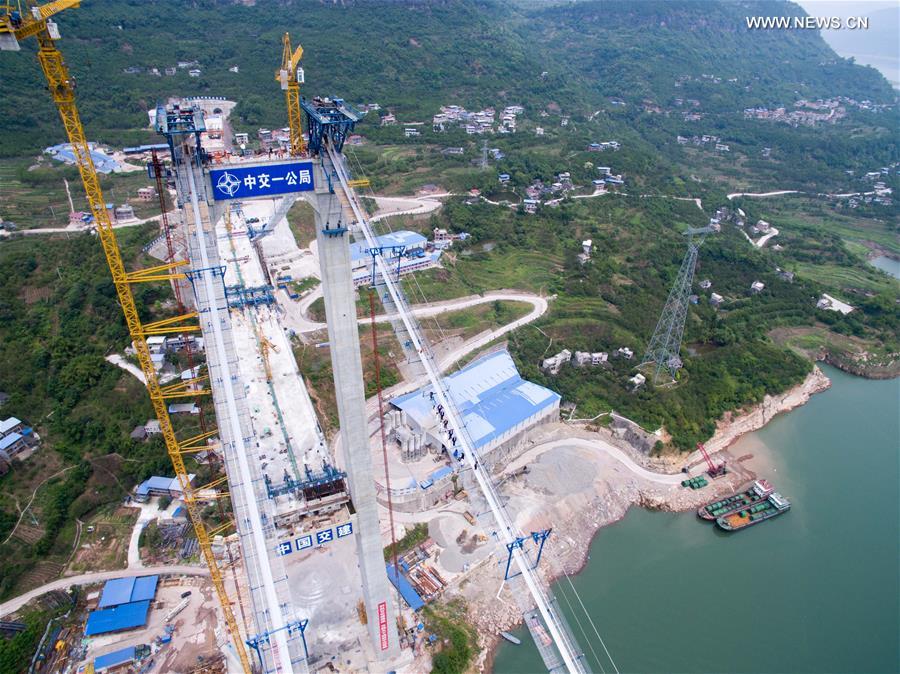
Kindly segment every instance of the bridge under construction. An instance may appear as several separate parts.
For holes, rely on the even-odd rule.
[[[351,174],[342,147],[362,115],[340,98],[300,99],[302,49],[292,50],[287,35],[277,79],[284,88],[291,131],[291,157],[274,161],[214,162],[202,146],[203,112],[189,104],[158,107],[155,128],[166,138],[180,216],[175,224],[162,221],[169,249],[162,265],[128,273],[125,269],[75,103],[73,83],[55,41],[60,37],[52,16],[80,4],[75,0],[58,0],[21,12],[0,4],[0,47],[15,48],[20,40],[37,37],[39,59],[68,134],[138,359],[217,597],[231,643],[223,646],[230,670],[292,673],[314,670],[328,662],[339,670],[401,671],[412,667],[413,655],[403,634],[409,626],[386,569],[382,528],[366,402],[350,247],[353,239],[370,249],[380,298],[399,341],[414,359],[422,384],[428,384],[449,445],[457,449],[449,459],[476,511],[484,513],[508,582],[549,672],[587,672],[590,666],[546,583],[536,571],[538,562],[503,501],[445,381],[432,349],[405,296],[394,267],[379,254],[377,237],[354,189],[368,182]],[[331,361],[341,433],[341,456],[329,450],[293,355],[291,340],[282,323],[274,287],[278,282],[261,251],[265,235],[280,226],[291,203],[300,196],[312,206]],[[199,334],[203,337],[205,362],[191,368],[192,376],[168,387],[160,384],[147,342],[149,336]],[[169,318],[145,323],[133,299],[133,283],[172,283],[184,309]],[[179,399],[211,400],[216,424],[183,438],[168,412],[169,401]],[[222,475],[199,487],[191,486],[184,459],[199,451],[214,452],[221,460]],[[275,203],[270,221],[258,229],[245,214],[260,199]],[[210,518],[208,505],[230,502],[230,514],[222,507]],[[327,549],[328,562],[310,554]],[[162,181],[161,162],[155,161],[154,174]]]

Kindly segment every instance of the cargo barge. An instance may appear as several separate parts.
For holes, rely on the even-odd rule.
[[[748,490],[708,504],[698,509],[698,516],[706,520],[713,521],[764,500],[775,490],[766,479],[761,479],[754,482]]]
[[[722,529],[728,531],[736,531],[753,525],[782,514],[791,508],[791,503],[777,492],[769,495],[765,500],[733,513],[717,518],[715,523]]]

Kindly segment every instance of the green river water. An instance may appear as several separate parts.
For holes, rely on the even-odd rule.
[[[876,381],[857,378],[824,366],[834,386],[795,411],[778,416],[761,431],[745,436],[731,448],[735,456],[754,453],[750,466],[793,502],[789,513],[729,536],[690,513],[670,514],[632,508],[623,520],[601,530],[594,539],[587,568],[572,580],[621,672],[662,673],[875,673],[900,671],[900,401],[900,380]],[[518,629],[521,646],[502,644],[495,661],[495,674],[523,674],[546,671],[526,630]],[[553,587],[594,672],[613,671],[595,639],[586,639],[561,593],[577,604],[566,581]],[[594,635],[582,612],[579,619],[589,636]],[[588,643],[603,657],[598,665]]]

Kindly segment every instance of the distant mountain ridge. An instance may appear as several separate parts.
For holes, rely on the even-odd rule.
[[[286,30],[305,48],[306,94],[332,94],[389,105],[408,118],[427,119],[442,103],[457,102],[472,106],[507,103],[562,103],[568,113],[589,113],[610,96],[665,101],[692,88],[678,85],[677,78],[705,74],[737,78],[739,87],[703,94],[707,110],[735,111],[750,105],[789,103],[797,98],[843,94],[892,101],[895,93],[876,72],[840,60],[815,31],[747,31],[744,16],[803,11],[797,5],[771,0],[738,3],[689,0],[588,0],[576,3],[511,3],[492,0],[361,0],[333,2],[259,0],[253,6],[208,0],[140,2],[133,0],[85,0],[81,9],[66,12],[58,19],[63,37],[60,45],[79,84],[79,100],[90,136],[113,142],[140,141],[148,135],[134,130],[146,124],[145,110],[171,95],[216,94],[238,99],[247,124],[272,125],[284,123],[280,94],[272,74],[280,58],[280,35]],[[23,52],[0,52],[4,96],[0,100],[0,155],[62,140],[60,128],[29,45]],[[198,60],[202,76],[151,77],[146,70],[174,64],[175,60]],[[123,72],[129,66],[144,70],[133,75]],[[229,65],[239,65],[240,73],[228,73]]]

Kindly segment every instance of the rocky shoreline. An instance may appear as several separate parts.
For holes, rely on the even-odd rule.
[[[826,390],[831,386],[831,382],[818,366],[814,366],[812,371],[802,383],[783,393],[774,396],[766,395],[761,403],[737,412],[728,412],[718,421],[715,435],[704,445],[710,453],[717,452],[728,448],[743,435],[760,429],[778,414],[790,411],[806,403],[812,395]]]
[[[871,364],[854,360],[849,362],[846,358],[839,357],[827,349],[817,356],[816,360],[824,362],[852,375],[875,380],[891,379],[900,376],[900,361],[894,360],[887,365]]]
[[[583,475],[586,471],[583,461],[592,460],[597,463],[597,476],[587,489],[562,494],[546,493],[525,481],[512,481],[504,485],[503,492],[518,508],[517,522],[524,531],[552,525],[554,529],[553,545],[547,548],[542,559],[540,573],[548,583],[579,572],[586,566],[591,543],[600,529],[623,518],[632,505],[671,512],[690,511],[724,494],[732,493],[756,476],[727,453],[727,448],[745,434],[760,429],[775,416],[805,404],[811,396],[830,387],[831,383],[825,374],[816,366],[803,382],[782,394],[765,397],[761,403],[725,417],[718,423],[716,432],[706,446],[710,452],[722,452],[732,470],[731,474],[713,482],[709,488],[696,492],[681,488],[677,483],[662,484],[642,479],[621,469],[621,464],[586,453],[579,454],[561,449],[555,452],[563,455],[552,468],[557,472],[570,460],[573,474]],[[487,564],[470,578],[466,588],[458,590],[469,604],[469,618],[479,636],[479,654],[470,671],[491,672],[500,640],[498,632],[512,629],[521,623],[521,612],[508,588],[497,591],[502,578],[493,564]],[[607,431],[593,432],[564,426],[568,436],[584,438],[591,436],[597,440],[625,451],[635,464],[655,469],[661,476],[676,473],[681,469],[672,459],[652,459],[638,453]],[[681,465],[692,465],[695,456],[682,457]],[[559,437],[560,428],[551,428],[544,432]],[[546,452],[534,465],[553,452]]]

